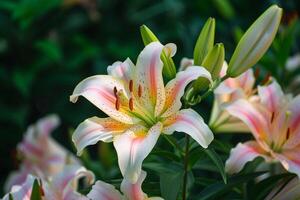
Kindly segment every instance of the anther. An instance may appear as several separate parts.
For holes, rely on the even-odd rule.
[[[131,79],[129,82],[129,89],[131,93],[133,90],[133,81]]]
[[[132,96],[129,100],[129,107],[132,112],[133,109],[133,100]]]
[[[275,115],[274,111],[273,113],[272,111],[271,121],[269,122],[273,123]]]
[[[113,91],[114,93],[114,95],[117,99],[118,94],[117,96],[117,92],[118,92],[116,87],[114,87]]]
[[[120,97],[116,96],[116,100],[115,105],[116,110],[119,110],[120,106],[119,98]]]
[[[41,196],[45,196],[45,194],[42,183],[42,181],[40,178],[39,183],[39,189]]]
[[[286,134],[286,140],[288,140],[290,136],[290,128],[288,128]]]
[[[256,80],[259,76],[260,72],[260,68],[256,68],[255,73],[254,74]]]
[[[262,81],[262,85],[263,85],[267,84],[270,79],[271,76],[269,72]]]
[[[141,97],[142,95],[142,88],[140,84],[138,87],[138,96]]]

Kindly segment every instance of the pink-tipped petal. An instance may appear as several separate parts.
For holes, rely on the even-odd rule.
[[[239,173],[237,172],[241,171],[246,163],[253,160],[257,157],[262,156],[266,159],[265,152],[262,148],[261,148],[257,142],[253,141],[249,141],[245,143],[239,143],[235,148],[231,149],[230,155],[226,162],[225,167],[226,172],[230,174]]]
[[[200,77],[203,77],[207,79],[211,82],[211,76],[210,74],[205,68],[197,66],[190,66],[184,71],[177,73],[176,77],[167,84],[165,89],[166,91],[166,100],[163,111],[162,117],[167,117],[173,114],[174,114],[181,108],[182,104],[180,100],[184,93],[185,88],[191,81],[195,80]]]
[[[96,144],[99,141],[107,142],[111,142],[112,141],[114,136],[118,134],[120,134],[127,130],[130,126],[130,125],[119,122],[111,118],[103,118],[93,117],[88,119],[87,119],[78,126],[74,132],[72,136],[72,140],[74,143],[78,153],[76,154],[80,155],[85,147]]]
[[[245,100],[241,99],[239,100],[238,100],[226,107],[226,111],[228,111],[233,116],[238,118],[244,122],[249,128],[256,139],[261,140],[266,140],[267,138],[267,134],[266,134],[268,130],[267,121],[269,119],[265,119],[264,115],[261,114],[252,104]]]
[[[299,199],[300,197],[300,182],[298,177],[295,177],[286,184],[286,181],[282,181],[279,185],[274,188],[265,199],[266,200],[292,200]]]
[[[78,165],[68,165],[60,173],[53,177],[50,183],[44,182],[43,182],[45,189],[45,191],[44,189],[46,199],[56,200],[57,199],[72,200],[71,196],[72,197],[77,196],[77,197],[81,196],[77,191],[76,192],[79,179],[84,178],[87,184],[90,185],[94,182],[94,174],[90,171],[86,170],[85,168]]]
[[[124,86],[124,82],[111,76],[107,75],[97,75],[85,79],[78,84],[74,90],[72,95],[70,97],[70,101],[74,103],[76,102],[79,96],[83,96],[105,113],[116,120],[120,121],[124,123],[131,124],[135,123],[135,119],[129,115],[127,111],[128,107],[124,108],[121,105],[119,109],[116,108],[116,98],[114,93],[115,87],[119,91],[126,91]]]
[[[122,175],[132,183],[136,183],[140,175],[141,171],[142,163],[143,161],[151,151],[155,145],[161,132],[162,128],[162,124],[160,122],[148,129],[148,132],[146,128],[139,126],[137,126],[120,135],[115,137],[114,142],[114,146],[117,152],[118,156],[118,161],[119,165]]]
[[[9,195],[9,193],[11,194],[14,200],[30,200],[31,198],[32,188],[35,178],[34,176],[30,175],[28,175],[25,182],[21,185],[16,185],[12,187],[11,191],[3,197],[3,200],[10,200]]]
[[[142,170],[140,175],[136,183],[130,183],[132,182],[124,178],[121,184],[121,190],[127,198],[127,199],[134,200],[143,200],[145,199],[145,195],[141,187],[143,182],[146,177],[146,172]]]
[[[263,104],[267,107],[270,112],[274,112],[276,115],[276,112],[280,109],[284,102],[285,98],[285,96],[279,84],[274,80],[272,80],[274,81],[270,84],[266,86],[258,86],[258,93],[262,103]]]
[[[278,159],[286,170],[292,173],[295,173],[300,179],[300,146],[297,147],[289,150],[284,150],[280,153],[274,153],[274,157]]]
[[[133,82],[134,86],[135,95],[136,97],[141,96],[137,98],[141,105],[145,106],[145,108],[151,112],[155,113],[159,113],[162,109],[164,105],[165,99],[165,95],[164,84],[162,74],[163,64],[160,58],[164,46],[158,42],[152,42],[144,48],[138,57],[134,75],[135,75]],[[141,95],[138,95],[138,90],[139,86],[142,90]]]
[[[190,66],[194,65],[194,61],[195,60],[184,57],[183,59],[182,57],[180,64],[179,71],[184,71],[185,70]]]
[[[284,144],[284,148],[288,148],[291,149],[299,145],[300,143],[300,95],[298,95],[290,102],[287,109],[290,114],[289,119],[290,136],[286,143]]]
[[[198,113],[191,109],[185,109],[181,110],[177,113],[167,118],[164,122],[164,126],[163,133],[168,134],[172,134],[174,131],[183,132],[189,135],[202,146],[202,147],[207,148],[208,146],[212,141],[214,137],[213,134],[202,118]]]
[[[59,116],[55,114],[51,114],[37,121],[36,128],[37,133],[42,135],[46,137],[47,136],[56,128],[59,126],[60,122]]]
[[[124,62],[117,61],[107,68],[108,75],[110,75],[116,78],[118,78],[124,80],[128,83],[133,77],[133,74],[132,74],[135,68],[134,64],[132,62],[128,57]]]
[[[102,181],[97,181],[93,186],[91,191],[87,194],[87,197],[92,200],[99,200],[99,199],[101,196],[101,200],[121,200],[123,199],[122,196],[118,190],[116,190],[114,186],[106,183]]]

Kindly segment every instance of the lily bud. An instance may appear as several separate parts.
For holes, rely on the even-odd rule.
[[[262,14],[250,27],[243,36],[239,42],[237,46],[229,63],[229,66],[226,74],[230,77],[237,77],[258,62],[259,60],[264,54],[270,46],[275,36],[279,26],[282,14],[282,9],[277,6],[278,5],[273,5]]]
[[[170,80],[176,77],[176,68],[174,62],[172,58],[173,54],[171,53],[166,53],[169,51],[163,51],[161,55],[161,59],[163,63],[163,75],[164,75],[166,79]],[[142,25],[140,28],[140,32],[142,37],[143,42],[145,46],[152,42],[154,42],[159,41],[157,37],[154,34],[146,25]]]
[[[213,18],[209,18],[206,22],[199,35],[194,49],[194,64],[200,66],[201,66],[204,59],[208,52],[212,49],[214,44],[215,28],[215,19]]]
[[[215,45],[209,53],[208,53],[203,61],[202,66],[206,68],[211,74],[212,78],[212,80],[216,80],[219,76],[223,63],[224,63],[225,55],[224,45],[221,43],[219,43]],[[196,91],[199,91],[207,89],[209,85],[209,81],[206,79],[202,78],[198,78],[194,83],[194,85],[193,86]]]

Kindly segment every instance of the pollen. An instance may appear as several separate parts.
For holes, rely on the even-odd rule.
[[[132,96],[129,100],[129,107],[132,112],[133,109],[133,100]]]
[[[138,96],[141,97],[142,95],[142,88],[140,84],[138,87]]]

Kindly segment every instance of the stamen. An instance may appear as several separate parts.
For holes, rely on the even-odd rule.
[[[129,82],[129,89],[131,93],[133,90],[133,81],[131,79]]]
[[[271,121],[269,122],[273,123],[275,115],[274,111],[273,113],[272,111]]]
[[[290,128],[288,128],[286,134],[286,140],[288,140],[290,136]]]
[[[132,96],[129,100],[129,107],[132,112],[133,109],[133,100]]]
[[[262,81],[261,84],[263,85],[267,84],[270,79],[271,76],[269,72]]]
[[[254,74],[256,80],[259,76],[260,72],[260,68],[256,68],[255,73]]]
[[[118,94],[117,96],[117,92],[118,92],[116,87],[114,87],[113,91],[114,93],[114,95],[117,99]]]
[[[116,96],[116,100],[115,105],[116,110],[119,110],[120,106],[120,103],[119,98],[120,97]]]
[[[140,84],[138,87],[138,96],[141,97],[142,95],[142,88]]]

